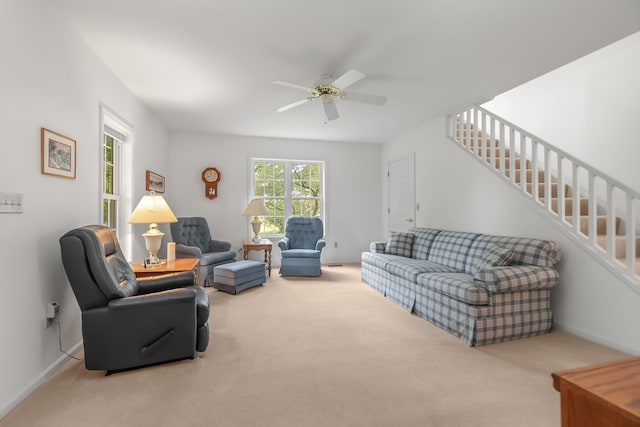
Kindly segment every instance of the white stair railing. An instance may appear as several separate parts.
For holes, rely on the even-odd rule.
[[[447,129],[448,137],[517,189],[538,207],[550,215],[555,225],[575,241],[579,242],[595,258],[635,291],[640,293],[640,264],[638,260],[640,241],[636,233],[640,212],[640,193],[562,150],[506,120],[479,106],[472,106],[448,116]]]

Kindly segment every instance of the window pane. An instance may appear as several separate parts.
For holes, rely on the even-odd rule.
[[[102,225],[107,225],[109,221],[109,200],[107,199],[103,199],[103,218]]]
[[[105,162],[112,163],[114,158],[113,154],[114,140],[111,136],[105,134],[105,144],[104,151],[105,149],[104,156]]]
[[[103,199],[103,225],[113,229],[117,229],[117,200],[109,199]]]
[[[315,216],[320,216],[321,209],[321,205],[320,200],[316,199],[292,199],[292,210],[294,215]]]
[[[108,194],[114,194],[114,186],[113,165],[109,164],[105,164],[104,167],[104,183],[105,189],[104,187],[104,192]]]
[[[118,226],[117,221],[117,200],[111,200],[110,206],[110,210],[109,215],[110,217],[108,226],[113,229],[117,229]]]
[[[292,197],[320,197],[320,168],[318,164],[312,164],[299,163],[295,164],[292,164]]]

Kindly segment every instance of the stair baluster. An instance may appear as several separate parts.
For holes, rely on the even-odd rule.
[[[479,106],[472,106],[448,116],[448,137],[527,196],[537,205],[554,218],[554,224],[574,240],[584,245],[587,251],[634,290],[640,294],[640,238],[637,234],[638,209],[640,194],[571,155]]]

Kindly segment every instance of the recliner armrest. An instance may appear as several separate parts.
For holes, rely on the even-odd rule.
[[[195,305],[196,292],[195,288],[179,288],[143,295],[139,295],[111,300],[108,304],[109,310],[130,309],[142,310],[146,307],[150,307],[160,305],[178,304],[187,302],[190,300],[194,301]]]
[[[213,239],[209,241],[208,246],[209,252],[218,252],[229,251],[231,248],[231,244],[232,243]]]
[[[137,278],[137,282],[140,294],[147,294],[172,289],[180,288],[188,286],[193,286],[195,278],[193,271],[184,271],[184,272],[165,274],[154,276]]]
[[[182,244],[176,244],[176,258],[202,258],[202,252],[199,247],[193,246],[189,246]]]
[[[315,250],[322,251],[322,250],[326,245],[326,241],[323,239],[318,239],[318,241],[316,243]]]
[[[285,237],[278,241],[278,247],[282,250],[288,250],[289,248],[289,238],[287,237]]]

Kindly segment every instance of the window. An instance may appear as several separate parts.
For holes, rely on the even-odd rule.
[[[120,242],[122,249],[126,256],[130,255],[131,245],[131,239],[130,226],[126,223],[126,219],[131,211],[131,181],[132,177],[130,157],[133,134],[130,127],[105,108],[101,107],[102,126],[101,133],[101,148],[100,167],[101,175],[100,220],[102,224],[113,229],[116,233]]]
[[[118,209],[120,198],[120,183],[121,151],[122,145],[126,139],[124,135],[105,125],[103,135],[103,159],[102,168],[103,174],[102,179],[103,183],[102,198],[102,207],[103,211],[102,224],[111,228],[117,232],[119,223]]]
[[[269,215],[263,217],[262,235],[284,235],[284,223],[287,217],[294,215],[317,216],[324,220],[324,162],[318,161],[278,160],[272,159],[252,159],[252,191],[251,198],[258,198],[263,199]]]

